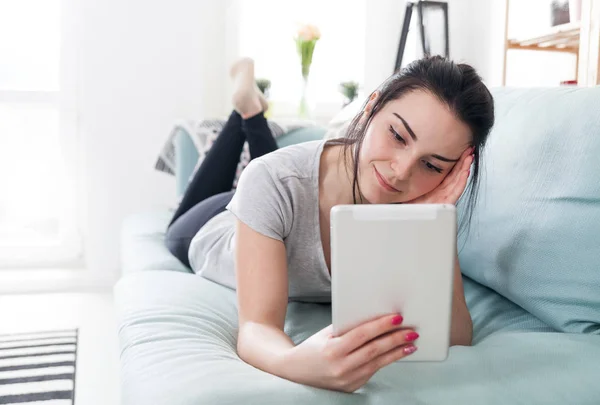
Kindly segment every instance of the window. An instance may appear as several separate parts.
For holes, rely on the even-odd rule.
[[[283,113],[295,112],[301,93],[301,68],[293,40],[298,24],[305,23],[315,24],[320,30],[322,36],[315,48],[309,79],[309,100],[317,110],[334,106],[334,111],[338,111],[344,99],[339,92],[339,84],[344,81],[356,81],[363,85],[365,58],[365,0],[306,0],[299,2],[290,2],[274,0],[255,0],[253,1],[240,1],[240,10],[238,32],[240,55],[254,57],[256,64],[255,76],[269,79],[272,83],[270,94],[275,109],[279,111],[287,105],[289,109]]]
[[[64,27],[61,23],[62,0],[0,0],[0,267],[47,266],[72,260],[80,254],[74,205],[73,181],[68,175],[66,150],[73,145],[75,120],[73,110],[73,77],[65,78],[73,47],[64,42]]]

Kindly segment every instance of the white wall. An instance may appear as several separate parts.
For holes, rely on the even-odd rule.
[[[139,0],[82,0],[79,79],[79,131],[82,143],[83,183],[79,190],[80,205],[84,207],[83,218],[87,268],[112,279],[119,275],[119,233],[123,219],[134,212],[172,204],[174,200],[174,179],[153,170],[156,157],[176,119],[222,116],[231,108],[229,97],[231,90],[227,77],[229,64],[240,55],[239,0],[216,1],[206,0],[174,0],[170,2],[150,2]],[[405,0],[379,0],[374,2],[364,1],[365,25],[358,27],[365,32],[365,40],[357,54],[364,54],[364,92],[369,93],[392,72],[404,14]],[[487,49],[491,39],[481,34],[483,28],[490,25],[497,16],[492,15],[503,0],[491,0],[492,7],[477,0],[450,0],[451,57],[475,64],[485,78],[498,76],[497,52]],[[413,38],[404,57],[408,60],[416,50]]]
[[[487,85],[493,87],[502,85],[506,7],[506,0],[489,0],[485,1],[469,0],[471,4],[468,16],[472,33],[469,38],[470,48],[468,52],[469,59],[483,77]],[[508,54],[506,86],[557,86],[561,81],[575,79],[576,56],[572,54],[552,52],[509,50]],[[550,0],[520,1],[510,1],[509,38],[524,38],[537,35],[546,31],[550,28]]]
[[[122,221],[129,214],[156,206],[164,206],[174,203],[174,179],[153,169],[157,154],[165,141],[175,119],[222,115],[224,111],[223,73],[225,69],[225,29],[226,2],[203,0],[174,0],[167,2],[136,0],[83,0],[81,19],[79,102],[79,131],[83,145],[84,185],[78,190],[85,214],[83,218],[87,266],[91,271],[114,278],[119,272],[119,234]]]
[[[255,75],[271,80],[270,99],[272,116],[284,120],[296,117],[302,88],[301,68],[294,40],[299,24],[308,23],[316,25],[322,34],[316,46],[309,76],[308,102],[313,120],[325,124],[342,107],[344,99],[339,90],[339,84],[343,81],[358,81],[361,85],[364,74],[365,10],[366,0],[313,0],[293,1],[267,0],[234,0],[238,17],[229,21],[227,29],[236,35],[238,55],[251,56],[255,61]]]
[[[365,46],[364,91],[366,97],[374,90],[389,76],[393,73],[402,26],[406,1],[402,0],[379,0],[375,1],[367,1],[365,17],[366,18],[365,31]],[[406,60],[411,58],[411,54],[408,48],[404,58]]]
[[[392,73],[396,57],[406,5],[406,1],[400,0],[380,0],[366,3],[366,30],[365,81],[365,90],[367,94],[373,90]],[[486,37],[479,41],[475,39],[484,26],[489,25],[488,5],[482,5],[483,2],[475,0],[448,0],[449,17],[450,57],[457,61],[474,64],[476,68],[481,69],[484,76],[488,74],[488,54]],[[418,15],[415,6],[411,20],[411,26],[403,58],[403,66],[409,62],[422,56],[419,40],[417,21]],[[504,0],[489,0],[495,2]]]
[[[493,87],[502,86],[502,74],[504,58],[504,37],[506,6],[506,0],[489,0],[483,1],[471,0],[469,5],[470,11],[468,14],[470,23],[469,22],[468,42],[471,48],[468,53],[469,60],[476,68],[488,86]]]
[[[501,86],[503,61],[505,0],[448,0],[449,18],[450,56],[455,61],[469,63],[475,67],[488,86]],[[368,93],[375,89],[391,72],[394,65],[406,3],[402,0],[380,0],[367,3],[366,26],[365,89]],[[402,64],[420,57],[421,53],[418,43],[417,27],[413,26],[410,31]],[[413,12],[412,22],[417,21],[416,8]]]
[[[508,50],[506,85],[511,86],[556,86],[562,81],[575,79],[576,73],[576,55],[568,53],[515,50]],[[508,29],[510,38],[525,38],[538,35],[550,28],[551,18],[551,0],[537,0],[533,2],[519,2],[512,0],[510,4]]]

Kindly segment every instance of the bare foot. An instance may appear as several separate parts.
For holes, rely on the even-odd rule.
[[[259,96],[261,105],[264,111],[268,110],[269,107],[268,102],[264,95],[256,83],[255,81],[255,90]]]
[[[255,82],[254,73],[254,63],[252,59],[248,58],[242,58],[233,65],[230,71],[230,75],[234,82],[233,103],[235,110],[245,119],[252,117],[264,111],[267,106],[266,101],[262,95]]]

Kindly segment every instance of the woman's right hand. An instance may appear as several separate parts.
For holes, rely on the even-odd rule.
[[[413,329],[399,329],[403,318],[399,315],[388,315],[362,324],[339,337],[333,337],[331,325],[318,332],[290,350],[289,355],[285,359],[285,369],[286,378],[296,382],[316,387],[348,392],[353,392],[365,384],[381,368],[413,353],[417,349],[412,342],[419,337]]]

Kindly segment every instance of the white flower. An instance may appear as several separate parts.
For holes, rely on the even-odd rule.
[[[317,26],[310,24],[304,24],[299,27],[297,34],[297,38],[305,41],[318,40],[321,35],[320,31]]]

